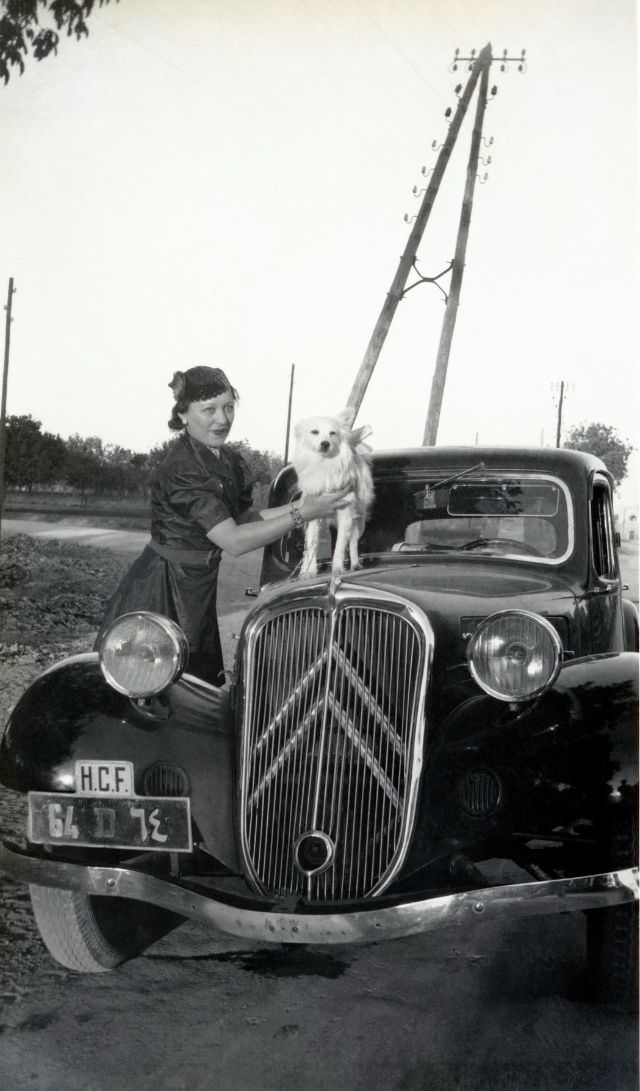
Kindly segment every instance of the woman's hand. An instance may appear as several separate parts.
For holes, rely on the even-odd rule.
[[[255,549],[262,548],[289,533],[297,523],[292,517],[292,504],[287,504],[258,513],[256,519],[247,513],[238,523],[232,517],[214,526],[208,533],[208,538],[221,549],[236,557]],[[303,520],[307,521],[331,515],[337,508],[341,508],[354,501],[355,497],[352,487],[348,486],[322,495],[307,495],[294,502],[294,506]]]
[[[332,514],[338,508],[342,508],[355,500],[352,486],[347,486],[339,490],[317,495],[303,495],[300,501],[295,501],[295,506],[299,509],[301,517],[306,521],[325,517]]]

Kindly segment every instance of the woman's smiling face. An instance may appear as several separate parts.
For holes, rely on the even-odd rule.
[[[219,448],[224,444],[233,423],[236,403],[232,391],[225,391],[220,395],[200,401],[191,402],[186,411],[179,414],[180,418],[185,425],[189,435],[210,448]]]

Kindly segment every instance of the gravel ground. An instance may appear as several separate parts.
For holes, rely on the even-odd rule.
[[[23,534],[8,539],[0,548],[0,724],[4,724],[9,711],[32,678],[45,667],[69,654],[90,649],[108,601],[129,563],[127,559],[106,551],[55,541],[37,541]]]
[[[109,598],[132,561],[131,550],[121,553],[55,539],[37,539],[26,534],[16,534],[0,543],[0,732],[11,710],[34,677],[50,664],[75,653],[91,649]],[[65,974],[46,955],[28,907],[28,892],[22,884],[16,884],[0,872],[0,1001],[11,1004],[25,992],[37,966],[39,982]],[[244,587],[257,584],[260,556],[254,553],[233,562],[223,561],[223,577],[219,607],[226,614],[220,625],[226,663],[231,663],[237,631],[249,603],[244,597]],[[0,785],[0,835],[23,845],[27,813],[23,797]]]
[[[0,549],[0,729],[4,725],[11,709],[32,679],[46,666],[74,652],[90,650],[108,600],[131,560],[105,551],[56,541],[37,541],[25,535],[16,535],[3,543]],[[25,911],[27,889],[0,875],[0,899],[3,909],[0,925],[0,1000],[10,1001],[22,993],[20,981],[30,974],[36,964],[41,965],[43,953],[30,913]],[[18,795],[0,786],[0,829],[3,835],[21,843],[24,838],[25,816],[24,800]]]

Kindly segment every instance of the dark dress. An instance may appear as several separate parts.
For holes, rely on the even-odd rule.
[[[151,541],[126,574],[109,604],[100,632],[118,615],[137,610],[155,611],[176,622],[188,637],[190,650],[187,670],[208,682],[220,685],[223,680],[223,659],[216,610],[217,581],[221,550],[207,538],[207,532],[229,517],[237,519],[252,506],[252,484],[246,463],[236,451],[222,446],[219,457],[185,432],[171,446],[154,474],[151,491]]]

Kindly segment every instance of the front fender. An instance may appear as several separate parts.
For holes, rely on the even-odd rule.
[[[40,675],[25,692],[9,718],[0,743],[0,782],[16,791],[73,791],[75,762],[81,759],[128,761],[133,762],[136,794],[143,794],[144,773],[158,761],[178,765],[187,775],[197,841],[226,865],[235,869],[238,865],[233,826],[234,736],[228,690],[217,688],[185,675],[160,696],[144,703],[137,703],[111,689],[102,675],[96,653],[86,653],[61,662]]]
[[[442,723],[433,725],[428,737],[416,834],[410,867],[449,853],[481,844],[505,845],[515,839],[565,837],[576,844],[595,844],[606,828],[611,808],[626,802],[635,807],[638,793],[638,655],[632,652],[587,657],[565,664],[552,688],[527,705],[512,706],[485,695],[464,698]],[[485,783],[491,798],[474,797],[475,785]]]
[[[638,653],[625,652],[589,656],[567,664],[562,668],[554,686],[523,718],[523,729],[542,743],[553,737],[556,752],[568,751],[575,766],[574,780],[589,786],[592,793],[603,792],[611,802],[616,803],[626,796],[632,800],[638,793]]]
[[[610,738],[625,771],[637,775],[638,653],[630,652],[593,655],[570,661],[563,665],[553,686],[533,701],[517,705],[510,705],[485,695],[477,695],[459,704],[448,716],[438,731],[438,747],[458,746],[472,735],[489,734],[512,737],[515,730],[520,738],[538,738],[552,729],[564,743],[574,743],[586,736],[597,734]]]
[[[538,812],[544,821],[543,795],[575,801],[580,796],[595,812],[626,797],[633,801],[638,787],[638,654],[628,652],[590,656],[564,664],[553,686],[535,701],[513,707],[488,696],[477,696],[463,702],[447,718],[438,731],[428,761],[426,784],[431,783],[431,798],[440,796],[446,768],[493,767],[511,784],[511,810],[518,815]]]

